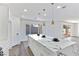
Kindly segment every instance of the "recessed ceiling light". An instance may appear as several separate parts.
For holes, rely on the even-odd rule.
[[[54,5],[54,3],[51,3],[51,5]]]
[[[66,6],[61,7],[64,8],[66,8]]]
[[[27,12],[27,9],[24,9],[24,12]]]
[[[57,6],[57,8],[63,8],[63,9],[67,7],[65,6]]]
[[[57,6],[57,8],[61,8],[61,6]]]
[[[48,15],[46,14],[45,12],[44,16]]]
[[[39,27],[38,24],[33,24],[34,27]]]
[[[46,11],[46,9],[43,9],[43,11]]]

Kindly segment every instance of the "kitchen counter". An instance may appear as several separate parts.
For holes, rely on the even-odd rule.
[[[53,53],[49,53],[49,54],[57,55],[57,52],[61,49],[61,50],[64,50],[65,48],[69,48],[71,46],[74,45],[76,42],[73,42],[69,40],[63,40],[62,38],[59,42],[55,42],[51,40],[55,37],[50,37],[50,36],[45,35],[46,36],[46,38],[42,38],[42,34],[40,36],[37,36],[37,34],[29,35],[29,41],[32,41],[32,42],[30,42],[29,46],[32,47],[31,49],[33,49],[34,48],[35,49],[35,47],[32,47],[33,46],[33,44],[36,44],[37,43],[37,47],[38,47],[38,43],[41,46],[40,50],[44,50],[44,48],[48,50],[45,51],[50,50],[50,52],[53,52]],[[33,52],[36,53],[36,52]],[[31,45],[32,44],[32,45]],[[43,47],[42,47],[43,46]],[[38,53],[37,53],[38,54]],[[36,54],[35,54],[36,55]],[[43,54],[44,55],[44,54]],[[45,54],[46,55],[46,54]]]

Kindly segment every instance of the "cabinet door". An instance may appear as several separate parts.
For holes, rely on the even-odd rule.
[[[30,41],[30,43],[29,44],[32,51],[35,56],[54,56],[55,55],[56,57],[56,53],[55,53],[47,48],[47,47],[43,45],[37,41],[31,38]]]
[[[45,46],[38,42],[35,42],[37,46],[38,50],[40,56],[52,56],[57,55],[52,51],[50,50]]]
[[[38,49],[38,45],[36,44],[35,40],[34,40],[30,38],[29,43],[29,45],[32,51],[35,56],[39,56],[40,53]]]
[[[70,46],[62,50],[62,53],[68,56],[75,56],[75,52],[74,54],[75,48],[74,50],[73,46]]]

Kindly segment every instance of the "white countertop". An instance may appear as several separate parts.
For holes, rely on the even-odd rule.
[[[57,51],[61,48],[62,49],[64,49],[76,43],[77,42],[73,42],[69,40],[66,40],[62,39],[58,42],[55,42],[51,40],[55,37],[51,37],[44,35],[47,37],[45,38],[40,37],[42,36],[42,34],[39,36],[36,35],[38,34],[32,34],[34,35],[29,35],[29,36],[43,45],[49,49],[53,51]]]

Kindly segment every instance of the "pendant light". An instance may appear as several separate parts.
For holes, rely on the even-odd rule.
[[[52,19],[51,24],[54,24],[54,21]]]

